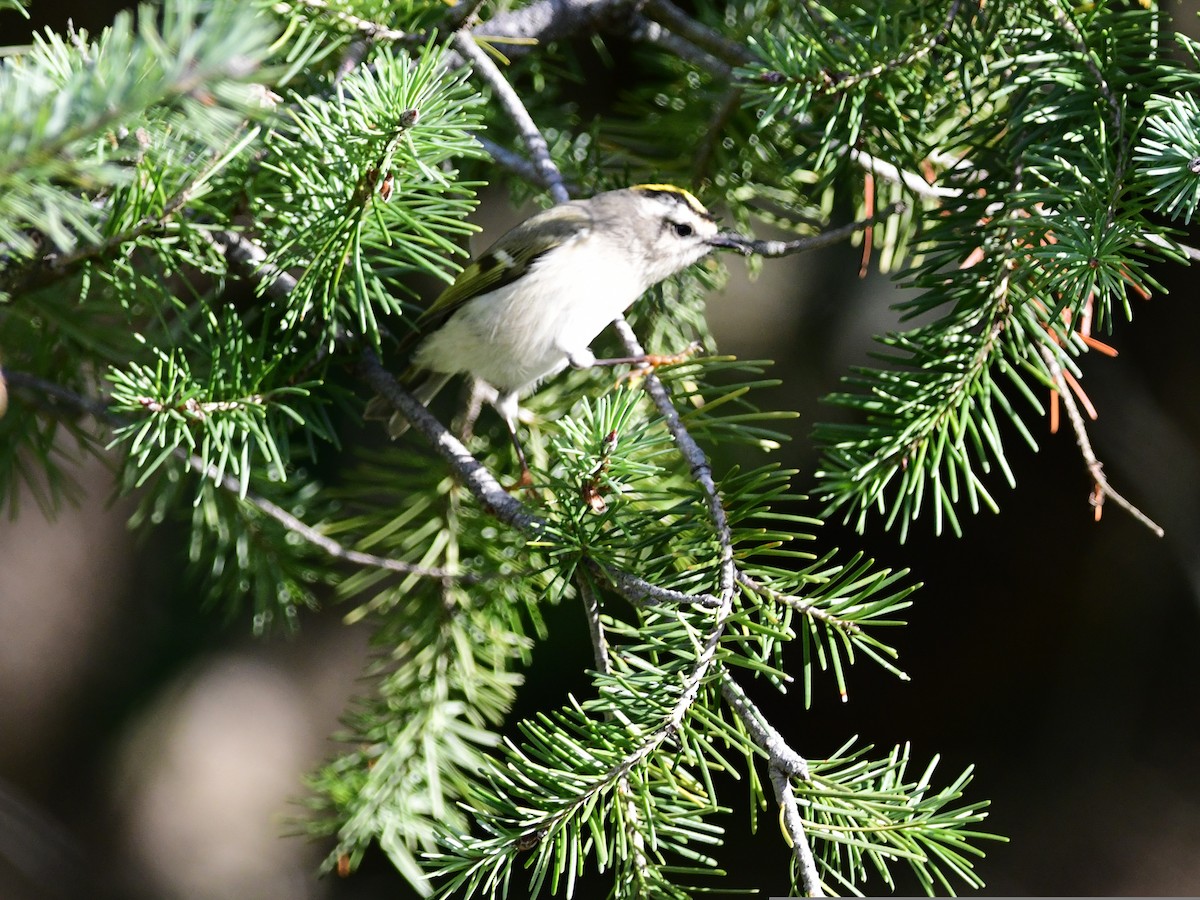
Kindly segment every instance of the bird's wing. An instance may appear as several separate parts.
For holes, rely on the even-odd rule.
[[[568,241],[580,239],[588,234],[592,225],[592,217],[585,206],[573,203],[558,205],[534,215],[505,234],[483,253],[474,259],[420,316],[415,323],[417,336],[425,335],[434,330],[468,300],[510,284],[518,278],[544,254]]]

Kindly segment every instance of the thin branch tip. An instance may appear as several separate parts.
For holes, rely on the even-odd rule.
[[[1093,489],[1088,501],[1095,510],[1095,519],[1099,522],[1106,501],[1111,501],[1126,512],[1160,538],[1164,537],[1165,530],[1113,487],[1104,471],[1104,465],[1098,458],[1092,446],[1084,417],[1071,386],[1073,380],[1060,364],[1053,348],[1043,345],[1040,351],[1049,373],[1056,386],[1057,397],[1065,409],[1073,430],[1076,442],[1086,468],[1093,480]]]

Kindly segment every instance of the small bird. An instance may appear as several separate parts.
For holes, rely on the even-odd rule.
[[[693,264],[718,247],[747,253],[748,240],[719,229],[714,218],[689,191],[666,184],[641,184],[558,205],[538,213],[511,229],[474,260],[417,320],[415,332],[406,341],[417,345],[401,381],[412,385],[423,372],[429,375],[412,393],[425,406],[455,374],[471,375],[495,389],[493,403],[509,430],[522,470],[522,485],[532,481],[516,430],[519,396],[570,365],[577,368],[621,363],[652,364],[656,358],[596,359],[589,346],[593,340],[651,286]],[[394,438],[408,428],[402,416],[378,397],[368,405],[367,417],[389,418],[388,431]]]

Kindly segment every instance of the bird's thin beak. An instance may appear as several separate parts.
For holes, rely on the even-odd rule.
[[[733,232],[721,232],[708,239],[707,243],[715,248],[732,250],[748,256],[752,251],[751,240]]]

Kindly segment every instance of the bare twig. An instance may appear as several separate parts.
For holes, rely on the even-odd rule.
[[[703,49],[731,66],[743,65],[754,61],[755,57],[747,47],[700,23],[668,0],[648,0],[642,10],[644,14],[694,45]]]
[[[710,593],[691,594],[658,586],[630,573],[589,560],[590,567],[598,574],[602,575],[623,598],[636,607],[642,607],[656,605],[688,605],[715,608],[721,605],[721,599]]]
[[[701,487],[706,498],[710,518],[718,546],[719,573],[717,598],[720,604],[714,608],[708,634],[698,653],[694,666],[685,680],[679,698],[668,719],[667,727],[673,732],[679,728],[699,694],[702,685],[717,660],[717,651],[733,610],[736,590],[736,574],[731,527],[708,458],[688,431],[674,405],[669,393],[658,377],[651,371],[644,376],[643,383],[673,436],[678,450],[690,468],[692,477]],[[614,321],[614,325],[630,357],[645,357],[646,353],[623,315]]]
[[[468,31],[461,30],[455,33],[454,46],[464,58],[470,61],[475,72],[491,86],[494,95],[516,126],[532,159],[540,181],[548,190],[556,203],[566,202],[570,197],[560,172],[550,156],[548,144],[530,115],[521,99],[490,56],[480,48],[475,39]]]
[[[753,741],[768,756],[768,769],[776,798],[781,810],[782,825],[790,844],[800,872],[801,884],[806,896],[814,897],[824,896],[812,851],[790,780],[795,777],[807,782],[811,777],[807,761],[790,746],[779,732],[775,729],[727,671],[722,673],[721,684],[722,696],[735,712]]]
[[[697,67],[707,71],[717,78],[724,80],[730,77],[732,70],[729,64],[702,49],[681,36],[667,29],[657,22],[643,17],[634,17],[630,24],[629,35],[632,39],[654,44]]]
[[[544,183],[538,170],[533,163],[518,153],[500,145],[481,135],[477,135],[476,139],[482,147],[492,158],[499,165],[531,184],[542,187]],[[578,185],[564,180],[564,184],[571,195],[575,195],[579,193]]]
[[[802,888],[807,897],[821,897],[825,896],[816,867],[815,860],[805,834],[803,821],[791,783],[790,776],[778,766],[770,765],[769,770],[770,779],[781,811],[782,824],[788,837],[792,840],[792,851],[800,871]]]
[[[718,595],[723,609],[731,605],[735,589],[736,574],[729,521],[715,481],[710,463],[706,455],[688,432],[665,387],[652,371],[644,376],[643,383],[673,436],[679,451],[690,468],[692,475],[704,492],[718,545],[720,570]],[[622,316],[613,323],[630,357],[645,357],[646,353],[626,320]]]
[[[526,6],[501,12],[479,26],[477,33],[480,40],[491,42],[501,42],[507,39],[520,39],[522,43],[506,47],[506,55],[510,57],[518,56],[546,43],[580,34],[589,34],[623,24],[628,18],[629,0],[537,0]]]
[[[1095,508],[1095,518],[1099,520],[1105,500],[1111,500],[1159,537],[1164,535],[1164,529],[1113,488],[1103,470],[1103,464],[1097,457],[1091,445],[1084,420],[1069,386],[1064,372],[1052,348],[1043,345],[1039,350],[1057,387],[1058,394],[1067,412],[1085,465],[1094,482],[1094,487],[1091,502]]]
[[[772,763],[778,766],[786,773],[807,782],[811,777],[807,761],[789,746],[784,738],[770,723],[728,671],[723,671],[721,678],[721,691],[724,698],[737,714],[754,743],[767,754]]]
[[[576,585],[583,603],[593,650],[596,671],[605,674],[610,674],[611,670],[608,649],[608,645],[600,615],[599,601],[590,580],[585,574],[576,578]]]
[[[921,197],[933,200],[941,200],[956,199],[962,196],[962,189],[942,187],[930,183],[919,174],[902,169],[893,164],[855,148],[849,148],[849,157],[866,171],[889,181],[899,183],[913,193]]]
[[[285,301],[297,285],[297,278],[267,262],[267,252],[251,239],[238,231],[224,230],[205,234],[212,243],[242,275],[262,285],[266,294],[273,299]]]
[[[810,250],[834,245],[858,232],[899,212],[906,208],[905,204],[898,202],[889,205],[876,214],[852,223],[814,235],[786,241],[774,240],[745,240],[738,249],[767,257],[779,257]]]
[[[394,376],[386,369],[373,351],[367,350],[361,353],[356,368],[363,381],[409,421],[414,428],[428,439],[437,453],[442,456],[463,479],[467,487],[485,509],[497,519],[523,531],[540,530],[541,521],[518,500],[508,493],[491,472],[469,452],[463,444],[411,394],[404,390]]]
[[[121,424],[102,401],[82,395],[59,384],[29,373],[3,368],[0,373],[10,389],[27,389],[44,398],[49,398],[78,413],[91,416],[108,424]]]

